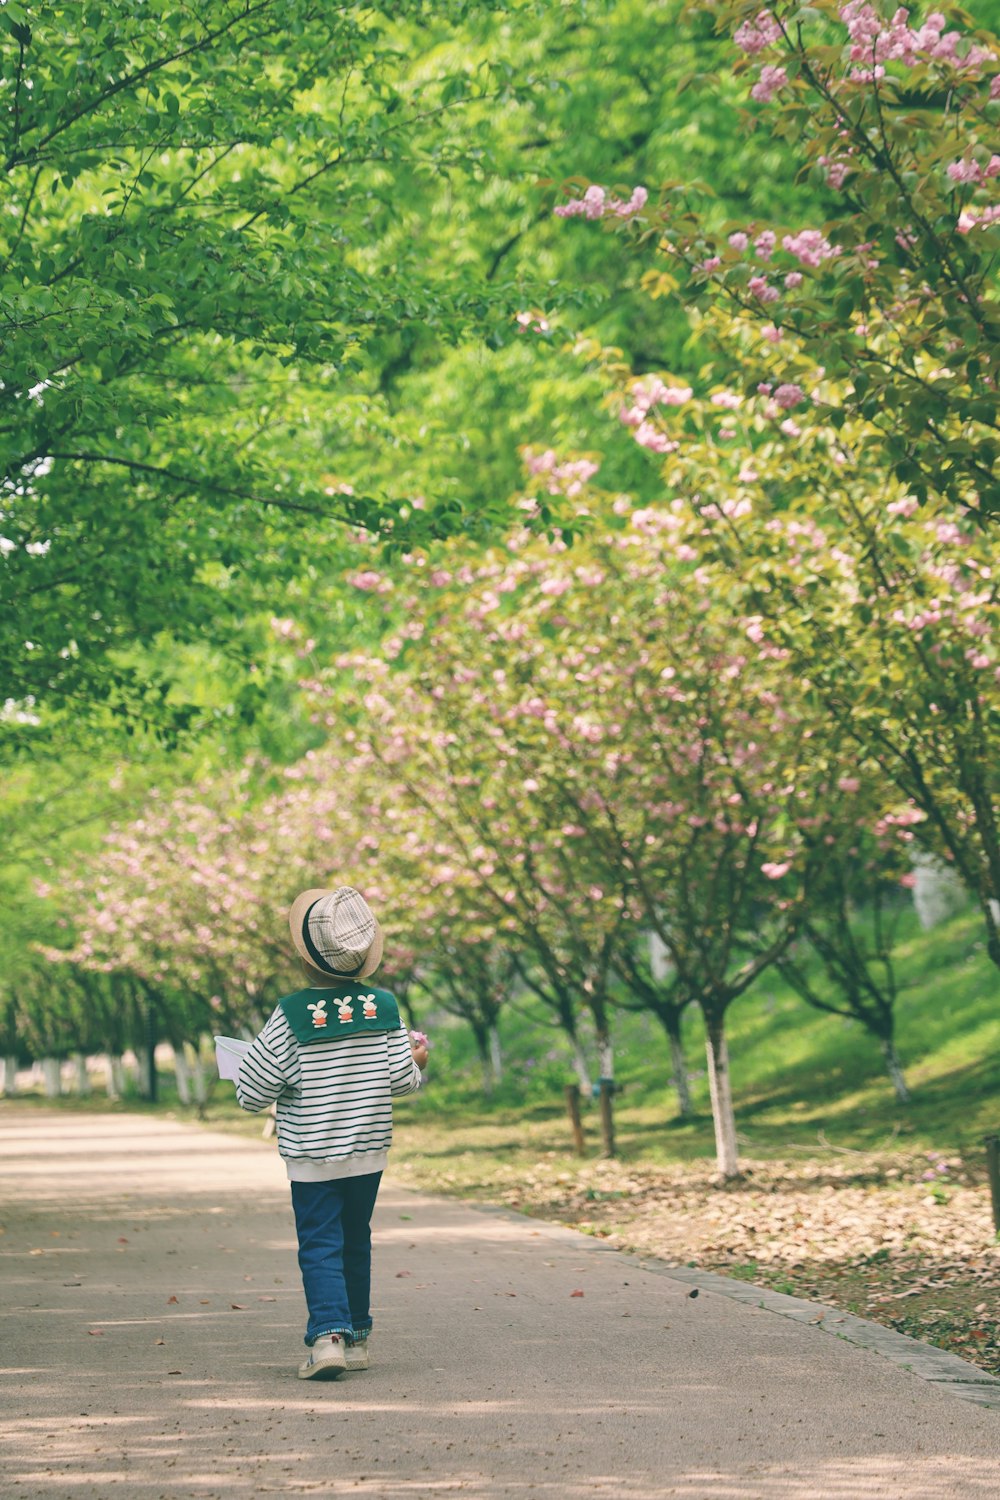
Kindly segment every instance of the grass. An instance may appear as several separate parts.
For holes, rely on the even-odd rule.
[[[898,1047],[914,1097],[908,1106],[896,1103],[877,1045],[858,1024],[808,1009],[778,978],[768,977],[731,1009],[729,1027],[732,1077],[746,1178],[719,1191],[713,1180],[713,1139],[700,1022],[692,1013],[685,1020],[685,1042],[696,1109],[694,1120],[678,1120],[669,1084],[667,1039],[650,1017],[623,1014],[615,1028],[616,1071],[623,1091],[616,1101],[617,1162],[600,1160],[596,1106],[585,1107],[588,1158],[573,1156],[562,1087],[570,1077],[568,1049],[529,1004],[508,1010],[501,1029],[506,1075],[492,1100],[483,1096],[479,1066],[468,1029],[429,1006],[420,1018],[433,1043],[428,1088],[398,1107],[394,1174],[419,1188],[500,1203],[568,1224],[629,1249],[701,1265],[859,1313],[956,1351],[1000,1374],[1000,1338],[992,1312],[1000,1285],[1000,1254],[991,1223],[981,1140],[1000,1131],[1000,977],[985,955],[980,919],[968,912],[928,934],[907,915],[899,952]],[[204,1118],[212,1127],[260,1137],[261,1122],[238,1111],[230,1085],[216,1083]],[[161,1110],[183,1119],[196,1113],[177,1104],[171,1079],[163,1077]],[[24,1100],[25,1106],[81,1107],[74,1101]],[[129,1099],[115,1109],[157,1108]],[[96,1095],[81,1106],[108,1108]]]

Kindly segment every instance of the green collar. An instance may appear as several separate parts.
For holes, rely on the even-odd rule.
[[[348,981],[334,986],[302,990],[282,999],[279,1004],[298,1042],[303,1045],[340,1037],[397,1030],[401,1023],[397,1003],[391,993],[354,981]]]

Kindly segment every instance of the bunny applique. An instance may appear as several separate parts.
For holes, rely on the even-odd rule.
[[[326,1011],[326,1000],[324,999],[318,1002],[309,1004],[307,1008],[312,1014],[312,1023],[314,1027],[325,1027],[328,1021],[328,1017]]]
[[[372,1020],[377,1018],[377,1005],[373,994],[369,994],[363,997],[363,1012],[365,1019]]]
[[[351,1001],[345,998],[338,1005],[338,1014],[341,1025],[348,1024],[353,1020],[353,1010]]]

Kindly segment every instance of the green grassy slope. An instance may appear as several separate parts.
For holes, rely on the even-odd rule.
[[[896,1104],[877,1042],[856,1023],[807,1008],[775,975],[766,976],[730,1012],[731,1067],[739,1128],[745,1150],[754,1157],[781,1154],[796,1146],[822,1155],[824,1137],[833,1146],[871,1150],[896,1134],[915,1147],[955,1151],[1000,1128],[1000,976],[985,956],[980,918],[970,911],[925,934],[910,915],[905,919],[898,957],[897,1045],[914,1098],[907,1106]],[[401,1114],[401,1121],[430,1127],[435,1119],[462,1133],[465,1146],[479,1136],[486,1151],[565,1148],[561,1086],[569,1079],[568,1054],[557,1032],[540,1026],[532,1006],[509,1010],[501,1027],[507,1077],[491,1102],[483,1097],[478,1062],[467,1029],[427,1009],[425,1024],[432,1033],[431,1087]],[[712,1138],[701,1020],[691,1011],[685,1020],[685,1043],[698,1119],[679,1122],[669,1085],[667,1043],[659,1025],[649,1017],[622,1015],[616,1025],[616,1066],[624,1091],[617,1104],[619,1143],[623,1156],[665,1160],[711,1154]]]

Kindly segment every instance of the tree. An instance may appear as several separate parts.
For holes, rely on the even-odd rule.
[[[299,572],[345,526],[445,531],[461,524],[452,507],[426,517],[393,496],[361,494],[329,475],[331,388],[359,373],[370,341],[432,326],[444,342],[510,325],[521,298],[503,283],[425,276],[415,255],[391,272],[365,255],[370,224],[402,187],[423,174],[467,170],[479,154],[495,103],[519,91],[510,69],[481,60],[441,68],[430,60],[444,31],[490,19],[491,0],[429,20],[423,3],[391,7],[387,17],[355,3],[333,8],[310,0],[209,0],[198,8],[117,0],[111,5],[6,5],[3,11],[2,150],[9,206],[0,235],[5,360],[0,406],[4,613],[0,660],[6,693],[23,717],[4,720],[5,738],[38,740],[60,709],[80,724],[102,711],[176,732],[191,723],[191,706],[173,698],[170,663],[158,674],[134,650],[168,636],[246,654],[241,620],[273,584]],[[420,66],[400,67],[402,46],[426,49]]]
[[[857,1020],[878,1041],[898,1103],[906,1103],[911,1098],[895,1043],[895,1005],[899,994],[894,961],[896,931],[903,908],[899,898],[900,878],[885,850],[834,854],[823,863],[815,901],[801,926],[801,943],[790,948],[777,963],[781,974],[805,1002],[819,1010]],[[829,988],[817,980],[808,963],[809,948],[818,959]]]

